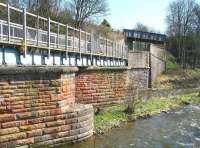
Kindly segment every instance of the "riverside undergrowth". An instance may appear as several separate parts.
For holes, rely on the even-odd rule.
[[[134,107],[134,111],[132,114],[128,114],[125,112],[127,104],[122,104],[109,107],[102,108],[100,112],[99,113],[95,115],[94,120],[95,130],[97,134],[103,134],[103,133],[108,131],[113,128],[118,127],[120,127],[123,122],[127,122],[136,120],[139,118],[145,118],[150,117],[153,115],[163,112],[167,113],[169,110],[191,104],[200,104],[200,97],[198,93],[194,93],[192,94],[184,95],[171,98],[153,98],[146,101],[138,101]]]

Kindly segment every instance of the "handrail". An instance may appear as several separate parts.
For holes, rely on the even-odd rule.
[[[128,51],[126,45],[118,42],[99,36],[94,41],[92,33],[84,31],[84,30],[72,27],[67,24],[65,24],[49,19],[51,18],[46,18],[26,11],[26,9],[22,10],[11,6],[7,4],[0,3],[0,6],[7,8],[7,14],[8,16],[7,20],[0,20],[0,25],[1,29],[0,36],[1,36],[0,40],[6,41],[6,37],[9,44],[10,42],[15,43],[16,38],[18,44],[21,39],[21,44],[25,44],[25,49],[24,53],[26,56],[26,46],[31,46],[37,44],[37,46],[49,49],[49,56],[50,54],[50,50],[56,50],[58,49],[64,51],[68,52],[73,51],[77,51],[77,53],[83,53],[88,52],[92,55],[96,55],[98,53],[102,53],[101,56],[117,58],[123,59],[127,59],[127,55]],[[45,31],[43,27],[43,29],[39,28],[40,25],[38,24],[36,28],[30,26],[26,20],[28,14],[36,19],[38,23],[40,23],[39,20],[45,21],[47,24]],[[23,17],[23,21],[21,24],[15,23],[11,19],[11,15],[10,9],[21,13]],[[61,31],[61,27],[65,27],[65,32]],[[51,29],[55,29],[57,31],[52,32]],[[54,24],[54,27],[51,25]],[[42,45],[39,44],[42,43]]]

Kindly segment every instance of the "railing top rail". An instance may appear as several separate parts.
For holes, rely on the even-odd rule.
[[[82,43],[81,45],[83,37],[85,40],[85,44],[89,44],[84,46],[86,51],[88,47],[89,47],[91,51],[96,52],[100,51],[101,52],[100,50],[105,50],[106,48],[106,53],[104,53],[104,56],[108,54],[108,53],[107,49],[111,50],[113,50],[113,55],[118,55],[122,57],[123,57],[122,52],[127,51],[129,51],[125,47],[127,46],[123,46],[124,43],[118,41],[105,38],[106,37],[98,36],[97,36],[94,41],[94,36],[89,32],[82,30],[83,29],[73,27],[54,20],[51,20],[50,17],[48,18],[43,17],[32,13],[24,11],[25,10],[13,7],[8,4],[6,4],[0,3],[0,6],[7,8],[8,12],[8,20],[0,20],[0,22],[2,22],[4,26],[8,25],[8,41],[10,41],[10,31],[13,35],[14,29],[10,30],[13,26],[22,30],[24,30],[22,33],[24,33],[24,41],[28,40],[29,39],[25,36],[31,36],[31,32],[29,32],[25,31],[26,29],[30,29],[31,31],[35,31],[35,34],[39,33],[37,31],[44,33],[45,33],[45,36],[43,36],[48,44],[49,52],[51,47],[50,46],[52,42],[51,41],[55,39],[55,43],[58,44],[57,46],[59,46],[59,39],[62,43],[60,45],[63,46],[63,40],[65,39],[65,44],[69,44],[67,43],[69,42],[66,43],[66,39],[68,40],[69,39],[73,40],[70,46],[74,46],[72,47],[74,48],[78,47],[81,53]],[[23,13],[24,21],[21,23],[17,23],[10,19],[10,15],[9,10],[11,9],[18,12]],[[30,16],[35,17],[33,18],[38,20],[36,21],[42,20],[40,21],[45,21],[45,23],[49,23],[44,28],[40,28],[38,24],[34,27],[26,22],[26,19],[27,15]],[[58,27],[64,27],[68,29],[67,30],[64,34],[64,32],[60,32],[61,29]],[[101,49],[96,46],[102,46],[103,49]],[[56,37],[52,39],[52,35]],[[55,24],[58,28],[55,28]],[[78,43],[80,45],[74,45]],[[65,45],[66,48],[69,45]],[[51,31],[51,27],[53,28]],[[79,43],[77,42],[79,39]],[[96,47],[98,48],[100,49],[96,49]],[[53,24],[54,28],[52,26]]]

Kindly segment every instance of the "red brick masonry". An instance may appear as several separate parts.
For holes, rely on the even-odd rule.
[[[110,104],[117,103],[125,101],[131,97],[133,96],[133,91],[138,88],[148,88],[148,81],[149,69],[147,68],[128,69],[126,68],[91,68],[87,69],[80,69],[78,73],[76,75],[76,102],[86,104],[91,104],[99,106],[100,105]]]
[[[82,69],[66,67],[55,67],[1,67],[0,70],[0,148],[9,147],[35,147],[54,146],[62,143],[80,141],[89,137],[93,134],[93,109],[92,105],[79,105],[75,103],[99,105],[118,103],[130,99],[133,95],[134,90],[137,88],[148,88],[148,75],[149,69],[145,68],[141,69],[113,68],[92,68]]]
[[[78,141],[87,138],[93,134],[93,109],[91,105],[75,105],[75,75],[76,69],[69,71],[59,70],[61,71],[45,71],[42,67],[41,69],[33,68],[32,72],[18,68],[16,72],[14,68],[6,72],[9,74],[4,74],[5,72],[0,71],[0,147],[16,147],[25,146],[40,147],[46,145],[54,145],[66,142]]]

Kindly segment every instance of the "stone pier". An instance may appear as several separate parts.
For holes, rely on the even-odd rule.
[[[93,134],[93,107],[90,105],[85,105],[75,104],[75,73],[78,69],[75,67],[70,67],[66,68],[62,67],[5,67],[0,69],[0,147],[39,147],[59,144],[63,143],[80,141],[89,137]]]

